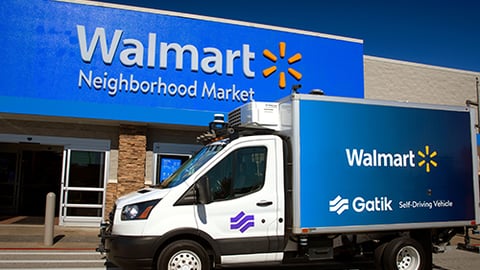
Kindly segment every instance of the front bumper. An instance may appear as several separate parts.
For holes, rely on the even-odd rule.
[[[100,230],[100,244],[96,250],[101,253],[106,255],[107,261],[110,262],[123,269],[151,269],[154,263],[155,254],[158,248],[159,242],[159,237],[155,236],[128,236],[112,235],[111,230],[111,224],[102,224]]]
[[[98,236],[100,239],[100,243],[98,247],[97,246],[96,251],[101,253],[102,255],[109,252],[109,251],[106,247],[106,239],[111,236],[111,227],[110,223],[101,223],[100,226],[100,232]]]

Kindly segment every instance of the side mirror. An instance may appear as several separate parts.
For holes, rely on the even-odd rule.
[[[197,202],[200,204],[207,204],[211,202],[212,201],[210,197],[208,176],[203,176],[203,177],[199,179],[195,185],[195,189],[197,196]]]
[[[189,189],[175,204],[175,206],[182,205],[190,205],[207,204],[211,202],[209,190],[209,186],[208,177],[204,176],[201,178],[191,187]]]

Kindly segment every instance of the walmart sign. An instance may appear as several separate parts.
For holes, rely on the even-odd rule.
[[[329,96],[363,97],[363,46],[361,41],[352,39],[307,32],[175,13],[102,4],[86,1],[17,0],[0,2],[2,45],[3,55],[0,59],[0,65],[4,71],[0,75],[0,113],[9,113],[173,124],[202,125],[210,121],[212,113],[228,111],[251,100],[274,101],[289,94],[293,85],[302,84],[301,92],[308,92],[312,89],[321,88]]]
[[[415,161],[416,156],[413,150],[410,150],[406,153],[386,153],[378,152],[376,148],[369,152],[365,151],[364,149],[346,148],[346,156],[349,167],[359,166],[368,167],[381,167],[412,168],[416,166]],[[432,167],[437,167],[438,163],[433,159],[438,155],[438,151],[431,151],[429,145],[425,145],[424,149],[417,151],[420,160],[418,163],[418,167],[425,167],[425,172],[430,173]]]
[[[141,41],[134,39],[123,39],[123,48],[119,54],[119,62],[126,67],[133,66],[141,68],[145,65],[144,58],[146,54],[146,67],[155,69],[156,65],[157,52],[159,56],[158,66],[165,71],[168,67],[167,62],[169,52],[175,54],[175,69],[179,71],[184,70],[184,54],[189,55],[190,61],[189,72],[199,72],[199,62],[201,71],[206,74],[216,73],[220,75],[224,73],[223,67],[224,61],[226,67],[225,74],[234,76],[234,59],[239,58],[244,77],[254,78],[255,72],[251,71],[250,63],[254,58],[255,54],[249,51],[249,45],[244,44],[242,51],[226,50],[226,60],[219,49],[211,47],[202,49],[204,57],[199,61],[199,51],[192,43],[182,46],[177,43],[160,43],[159,53],[156,49],[156,34],[150,32],[147,53]],[[107,90],[110,96],[115,96],[119,91],[167,96],[175,96],[197,98],[197,79],[190,85],[170,83],[163,82],[161,76],[152,81],[137,81],[132,73],[126,79],[121,72],[118,78],[109,76],[107,72],[100,76],[93,77],[91,69],[87,76],[81,69],[79,73],[78,87],[81,88],[85,86],[90,89]],[[111,65],[117,52],[123,30],[116,30],[111,41],[107,42],[105,28],[97,28],[89,44],[87,41],[85,27],[77,24],[77,28],[81,57],[84,62],[91,63],[96,47],[99,47],[102,60],[106,65]],[[201,92],[201,98],[221,100],[241,101],[245,102],[253,100],[254,92],[252,88],[248,90],[236,89],[234,84],[232,89],[216,88],[215,84],[210,85],[204,81]]]

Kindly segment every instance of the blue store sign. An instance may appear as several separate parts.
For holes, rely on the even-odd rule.
[[[328,95],[336,96],[363,97],[363,46],[361,41],[307,32],[215,19],[208,20],[189,15],[115,6],[99,6],[86,2],[65,2],[42,0],[35,1],[19,0],[15,1],[2,1],[0,5],[2,42],[0,103],[0,113],[8,113],[176,124],[203,125],[210,121],[212,113],[225,112],[252,100],[273,101],[289,94],[293,85],[302,84],[301,93],[319,87]]]

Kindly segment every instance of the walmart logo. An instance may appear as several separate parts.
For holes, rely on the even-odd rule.
[[[403,153],[381,152],[376,149],[367,152],[365,149],[347,148],[345,150],[347,160],[347,164],[351,167],[381,167],[404,168],[413,168],[417,166],[422,168],[424,167],[427,174],[431,172],[432,167],[437,167],[438,163],[433,159],[438,155],[437,151],[431,151],[430,146],[426,145],[422,150],[416,151],[421,160],[416,163],[415,158],[416,160],[415,150],[410,150]]]
[[[263,56],[265,57],[274,63],[277,63],[279,60],[277,56],[266,48],[263,52]],[[266,78],[270,76],[277,71],[277,65],[273,65],[263,70],[263,76]],[[302,74],[293,68],[289,67],[287,70],[288,74],[289,74],[298,81],[302,78]],[[279,82],[278,84],[281,89],[284,89],[286,86],[286,78],[285,71],[280,71],[279,76]],[[301,60],[303,56],[299,53],[297,53],[287,59],[287,64],[291,65]],[[279,42],[279,55],[280,59],[284,59],[286,55],[286,42]]]
[[[436,167],[438,166],[438,164],[434,159],[437,155],[437,151],[430,152],[430,148],[427,144],[425,147],[425,151],[423,152],[419,150],[418,153],[418,154],[422,159],[418,164],[419,167],[421,167],[425,166],[425,169],[427,173],[430,173],[431,169],[431,166]]]

